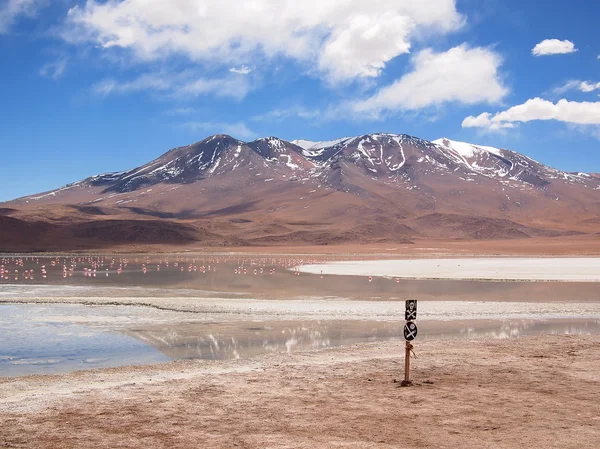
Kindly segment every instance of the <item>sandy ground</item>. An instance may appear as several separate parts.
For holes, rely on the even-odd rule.
[[[385,276],[415,279],[463,279],[555,281],[583,282],[600,281],[600,258],[560,258],[482,258],[395,260],[373,260],[332,262],[325,264],[314,264],[301,266],[299,271],[314,274],[368,276]]]
[[[163,254],[208,255],[214,254],[269,255],[277,254],[282,256],[287,255],[359,255],[365,259],[385,255],[396,257],[487,256],[542,256],[546,257],[569,256],[600,256],[600,234],[548,238],[481,240],[439,239],[417,239],[411,244],[395,242],[364,244],[298,245],[283,244],[279,245],[236,247],[208,246],[201,244],[177,245],[157,244],[147,245],[139,244],[113,245],[93,250],[80,250],[75,254]],[[39,254],[66,254],[63,252],[47,251]]]
[[[563,256],[600,255],[600,235],[586,235],[569,237],[471,241],[457,240],[439,240],[433,239],[415,240],[414,244],[395,243],[324,245],[290,245],[241,247],[229,248],[230,252],[246,254],[307,254],[311,255],[320,254],[358,254],[367,258],[374,254],[388,254],[396,257],[405,255],[430,257],[445,256],[467,256],[471,255],[488,256],[496,255],[509,256],[545,256],[550,257]],[[168,252],[172,251],[181,252],[182,246],[154,245],[153,246],[134,248],[139,252]],[[191,253],[199,252],[216,253],[222,252],[223,248],[204,248],[194,245],[185,246],[184,251]],[[127,250],[133,249],[127,246]]]
[[[370,344],[290,355],[278,354],[219,363],[190,361],[144,367],[131,367],[82,372],[57,376],[0,379],[0,448],[109,448],[122,447],[159,448],[403,448],[449,448],[466,447],[489,448],[600,448],[600,336],[545,336],[503,340],[463,340],[415,342],[417,358],[413,360],[414,387],[402,388],[393,380],[402,378],[401,342]]]

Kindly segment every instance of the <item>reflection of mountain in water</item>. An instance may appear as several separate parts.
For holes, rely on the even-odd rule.
[[[154,327],[131,331],[127,333],[157,348],[170,358],[177,359],[200,359],[221,360],[253,356],[265,353],[281,352],[288,353],[300,350],[320,349],[370,341],[382,341],[398,338],[401,332],[401,324],[392,322],[354,321],[339,322],[335,321],[295,322],[284,321],[263,323],[249,322],[213,324],[195,323],[186,323],[172,327]]]
[[[159,350],[172,359],[197,359],[220,360],[249,357],[272,352],[290,353],[295,351],[321,349],[330,347],[345,346],[362,342],[372,342],[399,339],[402,331],[403,322],[353,321],[322,321],[308,322],[283,321],[277,322],[187,323],[166,327],[154,326],[126,332]],[[539,321],[535,320],[485,321],[466,320],[462,321],[417,321],[420,333],[416,341],[437,338],[511,338],[520,336],[552,334],[600,334],[600,320],[559,320]]]
[[[461,335],[467,337],[511,338],[512,337],[538,335],[558,334],[581,335],[600,334],[600,320],[592,320],[573,322],[561,320],[542,321],[536,320],[512,320],[503,322],[500,326],[493,329],[479,329],[475,327],[466,327],[461,331]]]

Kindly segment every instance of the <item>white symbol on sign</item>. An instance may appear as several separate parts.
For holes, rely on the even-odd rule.
[[[407,341],[411,341],[415,339],[417,335],[417,327],[415,323],[411,322],[407,322],[405,325],[404,330],[404,336]]]
[[[413,320],[417,318],[417,304],[416,300],[406,300],[405,320],[409,321]]]

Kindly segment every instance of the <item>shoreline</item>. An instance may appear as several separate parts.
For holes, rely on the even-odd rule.
[[[501,448],[528,447],[594,448],[600,440],[599,420],[600,412],[600,336],[546,336],[499,340],[487,339],[414,341],[417,358],[413,362],[413,387],[400,389],[397,382],[403,375],[402,342],[369,343],[290,354],[276,353],[248,359],[219,362],[181,361],[158,365],[121,367],[61,375],[0,378],[0,419],[7,424],[0,428],[0,447],[88,447],[105,448],[123,445],[130,447],[296,447],[301,448],[324,447],[419,447],[460,447],[467,439],[473,446]],[[409,431],[398,431],[398,425]]]
[[[49,305],[63,305],[76,304],[84,306],[120,306],[143,307],[164,311],[218,317],[225,321],[286,319],[293,320],[404,320],[404,300],[364,301],[344,299],[297,298],[280,300],[266,299],[198,298],[190,297],[155,298],[151,297],[99,297],[20,298],[0,298],[0,305],[38,304]],[[550,302],[504,301],[420,300],[420,319],[450,321],[454,319],[536,319],[584,318],[595,319],[600,318],[600,301],[570,302],[560,301]]]

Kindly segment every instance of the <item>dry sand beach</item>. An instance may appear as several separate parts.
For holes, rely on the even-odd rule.
[[[509,340],[417,341],[413,373],[414,387],[401,388],[395,380],[402,378],[401,342],[367,344],[288,355],[275,354],[252,359],[224,362],[179,362],[163,365],[102,370],[58,376],[38,376],[0,380],[0,446],[13,448],[128,447],[151,448],[191,447],[224,448],[240,447],[251,448],[376,448],[446,448],[467,447],[490,448],[597,448],[600,444],[600,338],[580,336],[546,336]]]

